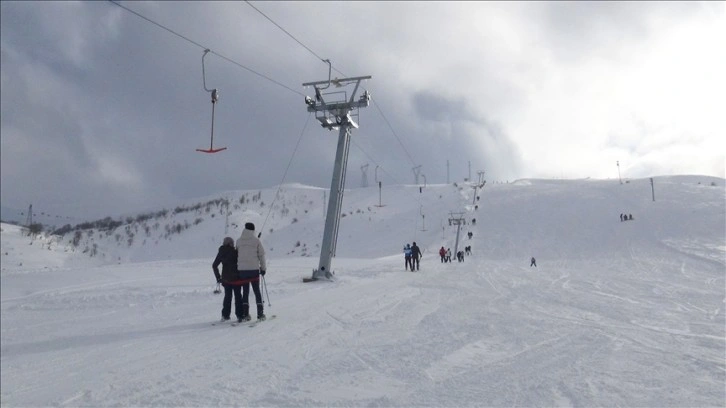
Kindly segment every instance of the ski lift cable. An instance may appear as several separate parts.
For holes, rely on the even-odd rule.
[[[111,3],[164,30],[206,51],[207,49],[211,53],[245,70],[271,82],[301,96],[305,96],[304,94],[265,75],[250,68],[243,65],[242,64],[214,51],[187,37],[131,9],[121,4],[114,0],[107,0]]]
[[[301,96],[305,96],[304,94],[289,87],[265,75],[251,69],[231,59],[212,50],[189,38],[127,7],[120,4],[114,0],[108,0],[109,2],[166,31],[204,50],[206,55],[207,51],[237,66],[263,78]],[[246,2],[270,21],[281,29],[302,46],[322,61],[329,64],[329,73],[334,70],[344,76],[342,72],[336,68],[332,68],[332,64],[320,57],[308,47],[303,44],[271,19],[248,2]],[[410,160],[415,165],[410,155],[406,150],[405,147],[385,116],[380,110],[374,100],[374,104],[388,126],[403,148]]]
[[[401,146],[401,147],[413,165],[414,166],[416,166],[416,164],[412,157],[399,137],[382,111],[378,105],[372,97],[373,103],[373,104],[382,117],[394,136],[397,140]]]
[[[384,167],[379,165],[365,150],[356,143],[354,139],[351,139],[351,144],[352,144],[362,152],[372,163],[378,167],[387,175],[392,179],[395,184],[400,184],[398,180],[392,175],[386,171]]]
[[[256,11],[281,30],[301,46],[304,48],[317,58],[329,65],[329,74],[328,85],[324,88],[318,88],[321,89],[325,89],[330,86],[332,69],[334,70],[345,78],[345,74],[336,68],[333,68],[329,59],[324,59],[310,48],[304,44],[279,24],[272,19],[256,7],[246,0],[245,2]],[[412,158],[412,157],[386,117],[385,116],[374,99],[373,103],[389,128],[401,146],[414,167],[416,164]],[[363,87],[362,88],[367,92],[367,88]]]
[[[258,234],[258,238],[260,237],[274,206],[275,202],[277,201],[280,190],[285,180],[289,170],[292,162],[298,150],[302,138],[310,120],[312,113],[309,113],[303,128],[299,136],[291,157],[284,172],[282,179],[279,185],[272,202],[270,206],[266,217],[260,229],[260,233]]]
[[[312,50],[296,38],[290,33],[277,23],[260,10],[253,5],[249,1],[245,1],[246,3],[273,24],[285,33],[300,45],[307,50],[316,57],[325,63],[327,61],[329,64],[329,60],[324,59],[317,54]]]

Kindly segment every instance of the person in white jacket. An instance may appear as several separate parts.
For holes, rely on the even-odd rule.
[[[255,295],[257,307],[257,316],[258,320],[263,320],[266,318],[263,312],[263,300],[261,294],[259,283],[260,275],[264,276],[266,273],[266,266],[265,251],[258,237],[254,235],[255,225],[248,221],[240,237],[236,242],[236,247],[238,255],[237,262],[237,268],[240,280],[246,281],[243,284],[242,306],[243,316],[239,321],[246,321],[251,320],[249,313],[249,289],[251,284]]]

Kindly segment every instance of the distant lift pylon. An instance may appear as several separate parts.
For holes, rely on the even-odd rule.
[[[204,90],[211,93],[212,111],[211,135],[210,140],[210,145],[209,149],[196,149],[196,151],[207,153],[216,153],[227,149],[226,147],[214,149],[213,145],[214,131],[214,123],[215,105],[219,98],[219,94],[218,89],[207,89],[206,84],[206,77],[205,72],[204,59],[209,51],[211,50],[207,49],[204,52],[202,59],[203,81]]]

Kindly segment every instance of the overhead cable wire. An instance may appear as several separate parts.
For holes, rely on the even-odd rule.
[[[327,61],[321,57],[308,47],[296,38],[290,33],[281,26],[260,10],[253,5],[248,1],[244,1],[251,7],[277,27],[285,33],[295,41],[323,62]]]
[[[271,82],[301,96],[305,96],[304,94],[275,80],[240,63],[230,58],[218,53],[187,37],[143,15],[127,7],[120,4],[114,0],[107,0],[117,6],[170,33],[204,50],[209,50],[209,52],[231,63]]]
[[[306,121],[302,130],[299,136],[291,157],[284,172],[282,179],[275,194],[274,198],[269,208],[269,210],[260,230],[262,232],[267,221],[274,206],[274,204],[278,197],[281,188],[286,178],[288,172],[290,168],[292,161],[296,154],[302,138],[310,120],[312,114],[308,114]]]
[[[378,167],[382,169],[383,173],[387,174],[393,181],[396,184],[400,184],[400,182],[388,172],[374,160],[371,157],[368,153],[364,150],[352,139],[351,138],[351,143],[355,146],[372,162]]]
[[[324,62],[328,62],[321,57],[310,48],[304,44],[271,18],[254,6],[247,0],[245,2],[272,23],[317,58]],[[373,99],[373,103],[389,128],[401,146],[414,168],[417,165],[401,140],[394,130],[392,126],[379,107],[377,103]],[[341,75],[345,77],[346,75],[335,67],[331,68]],[[367,91],[365,87],[362,88]],[[356,145],[359,149],[360,147]]]
[[[404,151],[413,165],[416,166],[415,162],[405,147],[405,146],[401,140],[398,136],[388,120],[378,105],[372,97],[373,104],[381,115],[393,134],[398,141]]]

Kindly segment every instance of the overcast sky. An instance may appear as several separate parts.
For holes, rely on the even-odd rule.
[[[285,180],[329,188],[338,136],[310,118],[302,95],[314,95],[302,83],[328,79],[328,67],[320,58],[332,60],[334,77],[372,75],[364,85],[373,98],[370,106],[360,110],[359,129],[354,130],[346,187],[360,187],[365,163],[370,186],[374,184],[376,165],[379,180],[384,184],[414,183],[413,167],[419,165],[427,183],[446,183],[448,160],[450,181],[461,180],[482,170],[490,182],[526,177],[553,178],[618,178],[617,161],[623,178],[678,174],[698,174],[726,177],[726,5],[722,2],[255,2],[250,3],[307,47],[309,51],[245,2],[121,2],[127,7],[203,46],[193,44],[109,2],[1,2],[1,198],[3,207],[28,208],[64,215],[97,217],[157,209],[180,201],[230,190],[263,188],[279,184],[292,157]],[[202,46],[214,51],[205,58],[207,88],[219,88],[220,98],[215,109],[215,147],[227,147],[226,152],[203,154],[194,149],[210,147],[211,95],[203,89]],[[245,70],[239,64],[264,75],[277,83]]]

